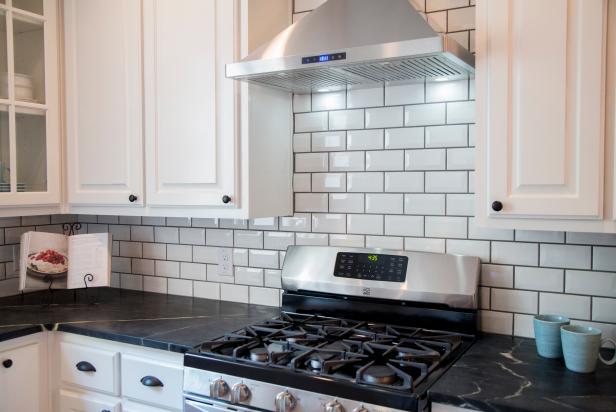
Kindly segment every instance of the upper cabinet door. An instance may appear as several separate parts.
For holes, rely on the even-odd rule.
[[[601,219],[603,215],[605,59],[607,0],[477,0],[477,52],[478,158],[481,163],[478,167],[482,204],[479,208],[491,217],[524,217],[548,219]],[[502,211],[493,210],[492,205],[496,201],[502,203]]]
[[[66,96],[67,138],[68,200],[70,204],[120,205],[142,205],[143,193],[143,161],[141,49],[141,0],[64,0],[65,20]]]
[[[152,206],[225,206],[222,200],[225,195],[231,197],[230,208],[238,205],[236,181],[237,175],[235,101],[235,87],[233,81],[225,78],[225,63],[235,61],[235,1],[227,0],[144,0],[144,67],[146,160],[148,204]]]
[[[2,1],[0,5],[0,207],[22,205],[27,206],[60,204],[60,163],[58,70],[57,13],[58,6],[56,0],[15,0],[11,3]]]

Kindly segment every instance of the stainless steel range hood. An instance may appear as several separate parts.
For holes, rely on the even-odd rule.
[[[267,85],[292,92],[302,93],[337,89],[352,85],[414,80],[427,78],[444,79],[464,78],[474,73],[474,56],[448,36],[435,32],[424,19],[410,4],[408,0],[328,0],[328,1],[280,33],[271,41],[258,49],[239,62],[226,65],[226,77]]]

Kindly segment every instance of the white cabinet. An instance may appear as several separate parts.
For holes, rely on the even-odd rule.
[[[53,353],[58,355],[50,359],[54,410],[62,412],[119,411],[181,411],[183,401],[183,354],[141,347],[61,332],[53,332]]]
[[[0,216],[59,212],[61,199],[61,160],[59,98],[57,0],[42,0],[38,2],[20,2],[11,7],[10,2],[0,4]]]
[[[41,333],[0,343],[0,412],[31,411],[44,412],[48,410],[48,399],[46,357],[46,345],[45,334]]]
[[[291,15],[288,0],[187,0],[180,3],[170,0],[87,1],[67,0],[65,6],[68,143],[68,211],[74,213],[243,218],[289,215],[292,211],[291,95],[285,92],[243,85],[225,77],[225,64],[236,60],[289,24]],[[257,17],[263,10],[284,9],[289,13],[273,13],[279,18],[268,21]],[[108,27],[118,27],[111,34]]]
[[[477,219],[480,224],[493,227],[590,231],[611,231],[615,229],[611,211],[604,202],[605,188],[613,179],[605,167],[605,96],[606,74],[607,0],[534,1],[530,0],[477,0],[477,60],[476,79],[477,101]]]
[[[82,392],[77,392],[66,390],[61,390],[59,396],[59,412],[121,412],[121,403],[119,399],[92,393]]]
[[[66,109],[68,200],[71,204],[124,205],[142,205],[143,193],[142,122],[141,46],[141,0],[90,0],[86,2],[78,0],[65,0],[64,5]],[[129,201],[130,194],[138,198],[133,202]]]

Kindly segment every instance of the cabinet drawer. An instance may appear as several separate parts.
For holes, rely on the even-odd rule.
[[[60,393],[60,412],[121,412],[121,404],[119,399],[108,398],[94,393],[79,393],[62,390]]]
[[[123,396],[155,405],[182,410],[182,390],[183,374],[182,365],[165,362],[161,362],[130,355],[122,355],[122,394]]]
[[[60,366],[62,382],[115,395],[119,395],[119,353],[115,351],[96,349],[86,346],[65,342],[60,342]]]

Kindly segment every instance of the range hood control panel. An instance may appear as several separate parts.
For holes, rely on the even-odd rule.
[[[302,57],[302,64],[323,63],[338,60],[346,60],[346,52],[340,52],[338,53],[326,54],[310,56],[306,57]]]

